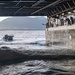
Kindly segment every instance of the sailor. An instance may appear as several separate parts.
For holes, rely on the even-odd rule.
[[[74,25],[75,23],[75,12],[73,15],[74,21]]]
[[[61,22],[61,26],[64,26],[64,19],[62,17]]]
[[[74,19],[71,15],[70,20],[71,20],[71,24],[74,24]]]
[[[47,22],[46,24],[46,28],[49,28],[49,24]]]
[[[60,20],[61,24],[62,27],[64,25],[64,21],[63,16]]]
[[[71,25],[71,22],[69,18],[66,18],[66,20],[68,23],[68,25]]]

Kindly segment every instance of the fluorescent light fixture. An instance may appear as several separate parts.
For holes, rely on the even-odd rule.
[[[6,3],[0,3],[0,5],[4,5]]]

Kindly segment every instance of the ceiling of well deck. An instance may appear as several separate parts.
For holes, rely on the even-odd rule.
[[[64,12],[71,11],[69,10],[74,10],[75,8],[75,0],[0,0],[0,16],[54,16],[58,14],[60,14]]]

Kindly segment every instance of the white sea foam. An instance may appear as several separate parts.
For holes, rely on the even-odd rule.
[[[5,46],[11,47],[14,48],[30,48],[28,49],[33,48],[31,49],[35,48],[33,49],[37,48],[39,49],[42,48],[46,48],[43,46],[39,47],[39,45],[44,45],[45,43],[45,31],[43,30],[28,30],[30,31],[26,30],[6,30],[2,31],[1,29],[0,34],[0,47]],[[14,39],[13,37],[14,40],[10,42],[7,42],[3,40],[3,36],[6,34],[10,35],[14,35]],[[37,44],[37,45],[36,46],[36,44]]]

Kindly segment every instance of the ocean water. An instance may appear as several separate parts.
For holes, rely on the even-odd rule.
[[[75,75],[75,60],[70,60],[72,59],[68,60],[63,59],[65,60],[29,60],[18,63],[9,64],[9,65],[0,66],[0,75]],[[2,31],[1,29],[0,34],[0,47],[6,46],[12,48],[24,49],[27,50],[27,49],[30,50],[28,49],[33,50],[44,50],[52,48],[50,47],[46,46],[45,31],[43,30],[28,30],[30,31],[26,30],[6,30]],[[9,42],[5,42],[3,39],[3,38],[5,34],[12,35],[14,35],[13,41]]]
[[[5,31],[0,31],[0,47],[5,46],[7,46],[13,48],[19,48],[32,49],[39,49],[46,48],[45,45],[46,44],[45,37],[45,31],[43,30],[28,30],[30,31],[26,30],[3,30]],[[6,34],[15,36],[13,37],[13,41],[9,42],[8,40],[7,42],[3,40],[3,38]]]

